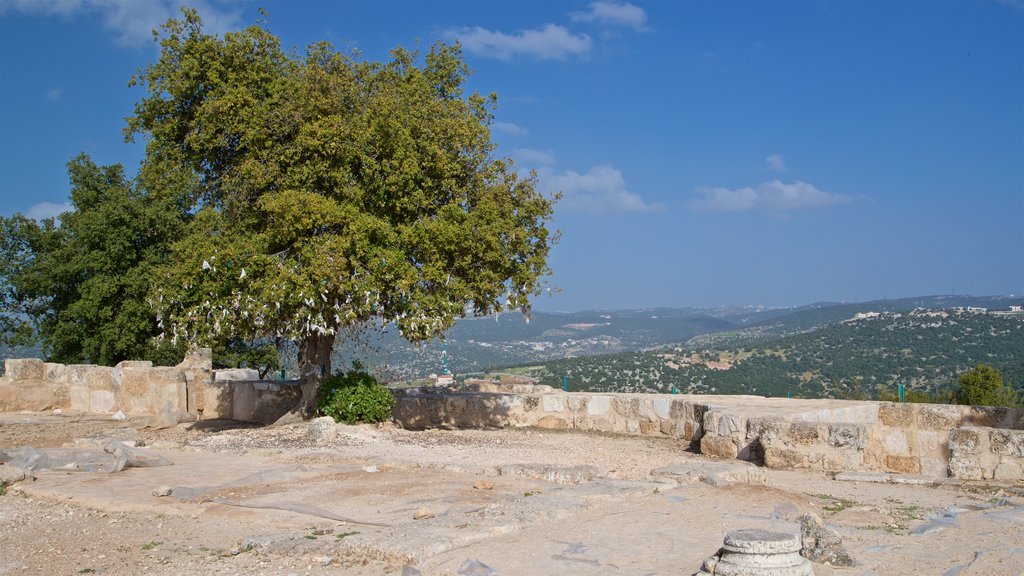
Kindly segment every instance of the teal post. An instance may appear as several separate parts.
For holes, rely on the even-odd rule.
[[[568,391],[568,376],[564,374],[563,379],[563,391]]]
[[[899,385],[898,383],[898,392],[899,402],[905,402],[905,388],[904,384],[900,383]]]
[[[280,380],[283,381],[285,380],[285,369],[281,369],[280,372]]]
[[[671,394],[677,394],[678,392],[676,386],[672,386],[671,390]]]

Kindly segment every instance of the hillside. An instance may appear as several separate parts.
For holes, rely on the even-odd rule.
[[[868,313],[814,331],[762,341],[758,343],[710,349],[697,342],[648,351],[546,362],[533,373],[544,383],[560,387],[563,375],[567,375],[571,390],[669,392],[674,386],[679,392],[743,394],[804,397],[874,396],[880,388],[892,388],[900,381],[910,389],[933,393],[949,385],[959,373],[981,362],[998,367],[1007,382],[1019,389],[1024,388],[1024,314],[990,313],[932,310]]]

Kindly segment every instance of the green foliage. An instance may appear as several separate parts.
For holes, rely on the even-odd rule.
[[[1016,391],[1005,384],[999,371],[994,367],[984,364],[978,364],[976,367],[961,374],[958,380],[960,387],[957,393],[957,399],[960,404],[970,405],[1015,407],[1019,405],[1020,401]]]
[[[390,391],[369,374],[355,365],[351,371],[336,374],[324,380],[317,394],[317,411],[319,415],[332,417],[335,421],[350,424],[358,422],[380,422],[390,418],[394,399]]]
[[[11,315],[6,315],[5,333],[24,337],[30,333],[41,338],[44,352],[54,361],[66,363],[87,362],[110,365],[126,359],[164,359],[182,350],[157,344],[153,338],[161,332],[156,314],[146,302],[154,267],[165,260],[171,243],[179,237],[184,215],[173,203],[152,194],[127,179],[121,165],[97,166],[84,153],[68,163],[73,210],[59,216],[59,227],[53,219],[38,223],[19,215],[3,219],[3,239],[0,243],[4,263],[0,269],[0,295],[6,308],[13,303],[18,326],[9,326]]]
[[[221,346],[214,348],[213,353],[213,363],[216,368],[249,368],[257,370],[261,379],[265,378],[268,373],[280,369],[280,364],[278,350],[274,344],[267,342],[248,342],[234,337]]]
[[[836,324],[806,333],[761,341],[758,345],[745,344],[709,352],[693,349],[690,344],[656,350],[548,361],[537,374],[542,383],[561,388],[562,376],[568,374],[570,390],[668,392],[673,386],[685,393],[759,394],[768,396],[831,397],[855,399],[886,398],[896,401],[896,384],[905,382],[907,401],[951,403],[955,395],[949,384],[957,374],[981,362],[993,364],[1007,377],[1006,394],[1013,392],[1013,383],[1024,383],[1024,317],[1009,315],[923,310],[906,313],[883,314],[877,317]],[[688,360],[696,355],[702,360],[718,357],[731,363],[733,368],[719,371]]]
[[[395,322],[404,338],[418,342],[439,336],[470,308],[476,315],[509,309],[530,310],[530,298],[540,293],[549,249],[555,238],[547,227],[554,201],[535,191],[535,177],[520,178],[509,161],[494,158],[490,130],[496,97],[462,92],[468,72],[458,45],[434,44],[425,55],[396,48],[387,62],[369,62],[320,42],[309,46],[302,56],[282,50],[280,40],[259,24],[220,37],[205,33],[196,11],[185,10],[182,20],[169,20],[162,30],[160,59],[141,70],[131,83],[147,91],[128,120],[126,136],[144,135],[148,141],[140,176],[145,183],[170,177],[187,185],[181,201],[196,216],[163,268],[152,300],[168,323],[170,337],[209,345],[222,338],[254,340],[273,335],[299,342],[304,405],[312,402],[311,388],[330,365],[330,350],[336,337],[375,319]]]

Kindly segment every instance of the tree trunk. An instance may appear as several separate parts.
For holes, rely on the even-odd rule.
[[[317,391],[325,378],[331,374],[331,354],[336,335],[330,334],[325,335],[317,334],[308,336],[299,343],[299,362],[301,398],[294,408],[278,420],[275,424],[288,424],[311,418],[315,412]]]

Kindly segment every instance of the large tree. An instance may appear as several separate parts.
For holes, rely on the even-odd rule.
[[[153,267],[165,259],[172,243],[181,234],[183,214],[179,204],[153,194],[127,179],[120,165],[98,166],[84,153],[68,163],[72,209],[53,219],[37,222],[20,214],[0,220],[0,301],[3,305],[0,327],[6,335],[16,334],[23,345],[29,335],[40,340],[47,357],[63,363],[89,362],[110,365],[126,359],[181,360],[167,357],[168,348],[158,346],[152,339],[160,333],[154,312],[147,301]]]
[[[160,36],[161,56],[133,80],[147,90],[128,122],[127,137],[142,134],[149,140],[141,175],[145,179],[186,172],[198,176],[199,185],[190,200],[196,214],[188,235],[175,246],[172,263],[164,268],[154,299],[170,337],[205,344],[226,335],[247,340],[266,337],[293,339],[299,348],[302,396],[297,414],[309,415],[322,377],[330,372],[332,346],[338,335],[370,321],[394,322],[402,336],[416,342],[440,336],[466,313],[483,315],[507,309],[530,310],[530,297],[539,294],[553,237],[548,228],[554,201],[537,192],[533,177],[521,178],[508,161],[496,158],[490,130],[496,98],[463,93],[468,71],[457,45],[434,44],[425,55],[396,48],[387,62],[371,62],[317,42],[300,55],[284,53],[277,38],[261,24],[219,37],[205,33],[196,12],[185,11],[183,19],[168,21]]]

